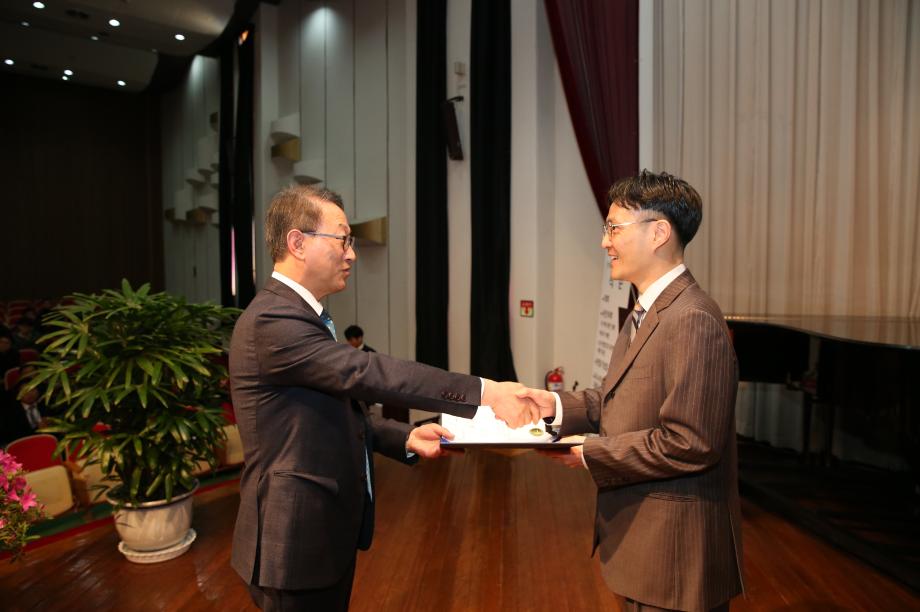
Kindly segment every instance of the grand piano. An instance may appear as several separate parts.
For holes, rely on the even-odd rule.
[[[755,316],[727,315],[726,319],[732,334],[742,381],[780,384],[801,394],[800,426],[801,444],[795,452],[773,448],[756,440],[740,439],[741,488],[746,493],[914,588],[920,590],[920,356],[920,319],[902,318],[822,316]],[[892,457],[899,468],[892,469],[862,463],[837,450],[836,437],[858,440],[863,447],[882,456]]]

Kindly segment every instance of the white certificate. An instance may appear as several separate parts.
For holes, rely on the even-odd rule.
[[[441,415],[441,425],[455,436],[453,440],[442,440],[442,446],[470,447],[477,446],[527,448],[544,448],[548,446],[557,447],[567,446],[566,444],[554,442],[555,436],[546,430],[546,426],[542,419],[535,424],[527,424],[518,428],[510,428],[502,421],[497,419],[490,406],[480,406],[472,420],[447,414]]]

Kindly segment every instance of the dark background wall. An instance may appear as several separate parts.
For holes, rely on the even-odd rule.
[[[0,272],[0,300],[23,298],[55,298],[75,291],[90,292],[117,286],[123,276],[136,285],[150,281],[155,289],[163,288],[161,178],[159,144],[158,98],[154,95],[123,93],[50,80],[0,75]]]

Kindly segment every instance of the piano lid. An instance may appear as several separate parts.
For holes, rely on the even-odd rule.
[[[780,327],[812,335],[829,339],[912,350],[920,350],[920,318],[891,317],[824,316],[818,315],[725,315],[726,321]]]

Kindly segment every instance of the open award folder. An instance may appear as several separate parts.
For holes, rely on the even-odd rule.
[[[453,440],[440,439],[443,448],[487,448],[556,449],[563,450],[582,443],[580,442],[559,442],[557,436],[547,431],[545,423],[541,420],[536,424],[530,424],[514,429],[510,428],[502,421],[497,419],[490,406],[480,406],[472,419],[463,418],[447,414],[441,415],[441,425],[455,435]]]

